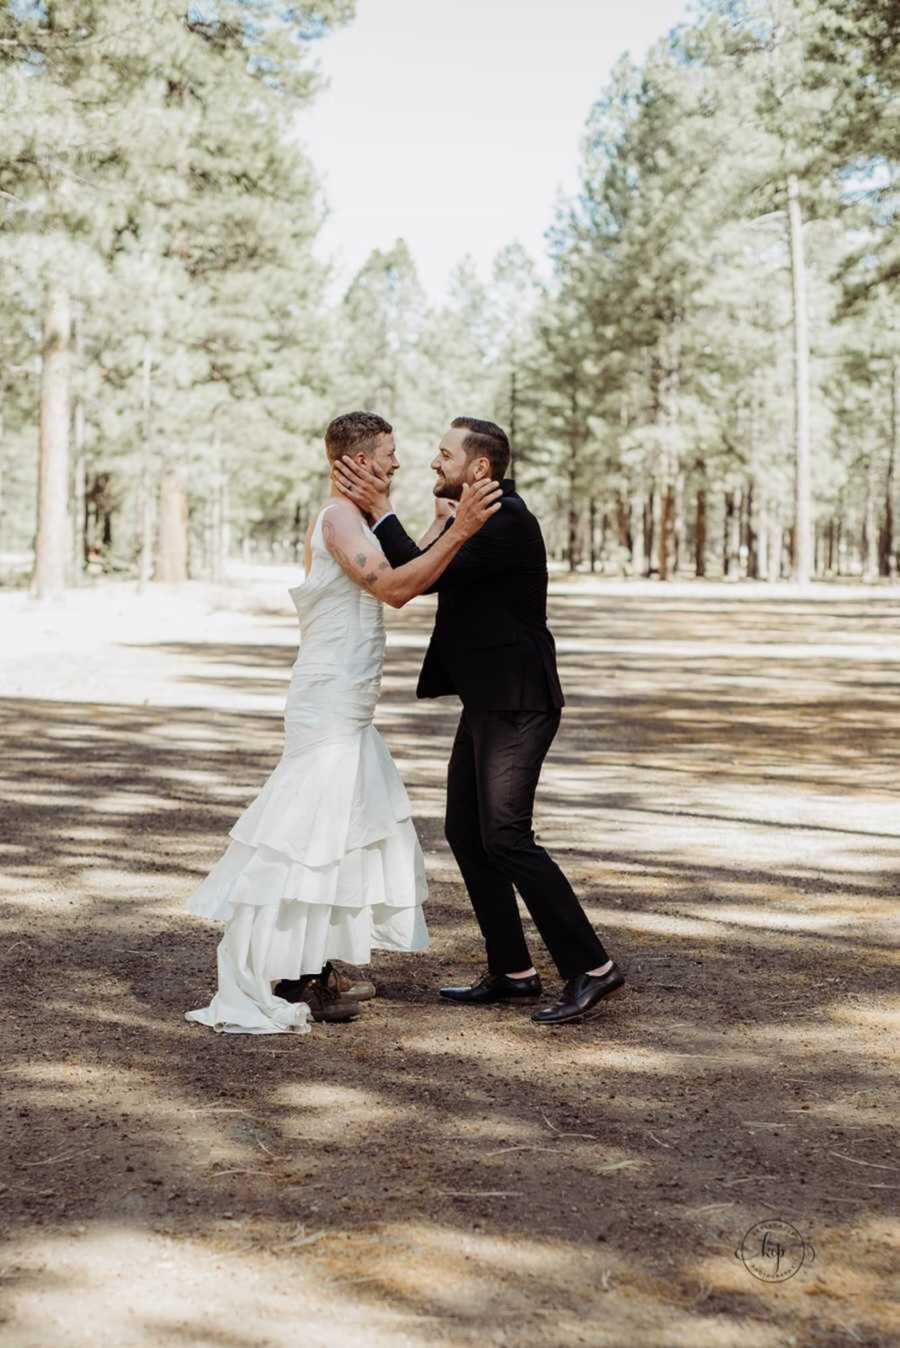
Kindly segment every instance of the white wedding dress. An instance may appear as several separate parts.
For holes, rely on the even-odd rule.
[[[218,949],[218,989],[209,1007],[185,1013],[187,1018],[221,1031],[244,1033],[308,1032],[309,1011],[305,1003],[290,1004],[272,993],[276,980],[319,972],[329,958],[367,965],[372,948],[415,952],[429,945],[422,907],[427,894],[424,861],[412,820],[409,798],[373,719],[381,681],[385,641],[382,604],[348,578],[322,542],[322,521],[328,505],[318,516],[311,540],[312,566],[304,583],[290,591],[300,620],[301,642],[286,698],[284,754],[262,789],[231,830],[229,847],[185,905],[192,914],[228,923]]]

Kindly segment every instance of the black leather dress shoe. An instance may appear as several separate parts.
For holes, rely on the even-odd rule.
[[[469,1005],[485,1005],[499,1002],[512,1001],[533,1002],[539,998],[542,989],[540,976],[536,974],[530,977],[513,979],[506,975],[493,975],[488,973],[471,987],[445,987],[438,990],[441,997],[452,1002]]]
[[[575,1021],[595,1014],[600,1002],[623,986],[624,976],[618,966],[614,964],[605,975],[595,976],[586,973],[569,980],[565,985],[560,1000],[553,1005],[533,1013],[531,1019],[538,1024],[557,1025]]]

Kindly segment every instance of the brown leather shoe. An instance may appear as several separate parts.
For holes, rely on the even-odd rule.
[[[306,975],[297,980],[282,980],[274,985],[274,994],[293,1004],[303,1001],[309,1006],[311,1017],[315,1022],[342,1023],[355,1019],[361,1014],[358,999],[341,996],[334,979],[325,978],[321,975]]]
[[[343,961],[336,965],[330,962],[325,966],[332,971],[336,979],[336,985],[341,996],[354,998],[359,1001],[364,1001],[372,999],[377,995],[375,984],[365,978],[361,970]]]

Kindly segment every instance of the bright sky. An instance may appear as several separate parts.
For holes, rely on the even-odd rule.
[[[516,238],[539,259],[558,190],[575,188],[580,136],[588,112],[617,58],[626,50],[639,60],[651,43],[687,16],[686,0],[357,0],[358,16],[348,28],[325,40],[317,50],[330,87],[301,120],[300,130],[323,180],[331,212],[321,247],[338,265],[340,282],[346,284],[374,247],[389,247],[398,236],[407,239],[430,297],[439,299],[452,266],[463,254],[471,253],[485,275],[497,250]]]

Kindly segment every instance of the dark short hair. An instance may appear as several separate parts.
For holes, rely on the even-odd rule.
[[[329,462],[333,463],[344,455],[360,452],[371,453],[374,449],[377,438],[382,434],[391,433],[394,429],[384,418],[369,412],[358,411],[340,415],[332,420],[325,432],[325,444]]]
[[[463,449],[469,459],[478,456],[486,457],[490,463],[492,477],[498,481],[503,479],[509,467],[511,452],[510,443],[507,435],[499,425],[490,421],[467,417],[457,417],[451,423],[451,427],[469,431],[463,441]]]

